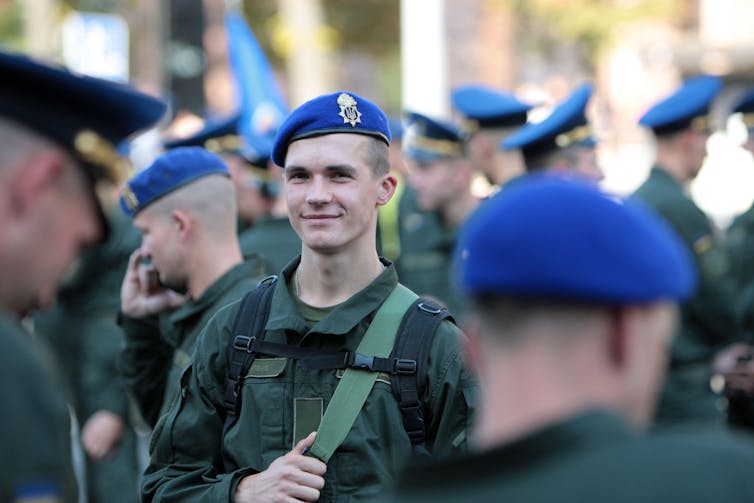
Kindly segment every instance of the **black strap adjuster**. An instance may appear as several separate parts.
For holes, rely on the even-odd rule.
[[[417,371],[417,361],[410,359],[395,359],[394,372],[395,374],[406,375],[415,374]]]
[[[252,353],[253,351],[252,347],[257,337],[252,336],[236,335],[234,339],[233,346],[236,349],[244,351],[248,353]]]

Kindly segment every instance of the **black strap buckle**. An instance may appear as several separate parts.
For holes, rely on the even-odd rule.
[[[407,375],[415,374],[417,371],[417,364],[416,360],[408,359],[396,359],[394,367],[394,374]]]
[[[251,336],[236,335],[234,339],[233,345],[234,349],[241,350],[249,353],[253,352],[252,346],[257,337]]]

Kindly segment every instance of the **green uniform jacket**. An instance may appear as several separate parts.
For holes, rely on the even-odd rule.
[[[244,293],[253,288],[259,279],[260,263],[247,261],[233,267],[207,288],[200,298],[190,300],[174,311],[163,315],[138,320],[121,314],[121,325],[125,334],[125,346],[120,356],[120,368],[130,392],[136,401],[145,420],[149,425],[154,426],[159,418],[167,409],[171,401],[178,393],[181,374],[189,365],[197,338],[209,319],[222,307],[242,297]]]
[[[726,243],[729,253],[731,275],[740,289],[754,284],[754,205],[745,212],[737,217],[729,227],[726,234]]]
[[[715,238],[710,224],[704,213],[685,195],[680,185],[663,169],[655,167],[646,182],[636,190],[634,196],[656,210],[675,230],[687,246],[694,258],[699,278],[697,291],[691,299],[681,305],[681,321],[678,333],[673,341],[670,367],[658,408],[657,420],[665,426],[681,422],[718,422],[721,418],[715,407],[716,398],[709,389],[710,363],[716,351],[733,342],[740,336],[735,307],[735,291],[729,277],[728,259],[725,250]]]
[[[301,253],[301,240],[293,229],[287,216],[279,217],[266,216],[239,235],[239,242],[244,258],[256,254],[261,255],[265,265],[265,271],[270,274],[277,274],[290,262]]]
[[[0,381],[0,399],[3,404],[3,412],[0,416],[0,502],[12,501],[27,498],[49,496],[45,501],[77,502],[77,490],[71,462],[70,417],[60,383],[50,359],[52,355],[46,355],[42,346],[36,343],[10,315],[0,311],[0,367],[2,374]]]
[[[397,265],[401,282],[419,295],[430,296],[442,302],[458,320],[462,319],[465,309],[465,305],[458,288],[453,285],[451,279],[451,264],[457,230],[445,228],[438,213],[420,211],[417,205],[414,191],[406,189],[400,202],[399,215],[400,256]]]
[[[193,365],[184,375],[181,399],[174,404],[158,426],[153,437],[150,465],[144,476],[143,501],[232,501],[237,483],[243,476],[265,470],[275,460],[293,448],[294,399],[322,399],[326,408],[339,381],[336,370],[307,370],[299,361],[258,356],[243,381],[241,409],[236,423],[224,434],[227,345],[240,302],[225,308],[209,323],[198,344]],[[320,501],[329,502],[359,501],[375,497],[390,483],[412,455],[412,446],[403,425],[399,406],[388,383],[389,375],[378,379],[347,437],[329,461]],[[283,271],[284,279],[276,284],[266,328],[266,340],[297,346],[353,351],[361,340],[375,311],[398,283],[395,271],[391,265],[366,288],[338,306],[309,330],[286,286],[298,264],[295,260]],[[475,388],[462,367],[459,344],[460,331],[447,321],[438,328],[429,352],[428,383],[424,397],[428,448],[433,456],[444,457],[464,450]],[[228,473],[224,468],[223,451],[238,469]]]
[[[607,412],[591,411],[542,429],[512,443],[472,456],[438,466],[425,466],[409,471],[399,485],[396,492],[384,501],[404,503],[485,502],[567,503],[708,502],[754,502],[754,479],[751,474],[754,452],[746,440],[741,439],[736,443],[723,435],[693,438],[689,436],[642,437],[635,435],[620,418]]]
[[[682,322],[681,333],[673,343],[672,364],[708,362],[716,350],[735,340],[737,333],[734,305],[735,290],[730,280],[728,263],[725,250],[715,238],[712,228],[705,214],[684,194],[681,186],[664,170],[654,167],[646,182],[636,190],[634,196],[656,210],[676,231],[693,254],[699,276],[699,284],[697,292],[693,298],[681,307]]]

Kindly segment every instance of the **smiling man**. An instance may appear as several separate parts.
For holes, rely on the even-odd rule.
[[[207,326],[198,343],[192,367],[183,375],[181,393],[155,437],[143,490],[145,501],[348,501],[376,497],[415,453],[442,457],[464,450],[472,386],[463,370],[459,355],[459,331],[446,320],[435,325],[427,344],[426,382],[413,402],[419,431],[408,427],[391,384],[400,381],[397,358],[380,357],[372,345],[387,346],[384,355],[390,354],[397,325],[408,308],[394,298],[415,299],[415,295],[399,284],[393,265],[376,254],[377,209],[388,202],[395,192],[396,180],[389,172],[388,149],[390,134],[386,117],[376,105],[349,92],[323,95],[300,106],[282,125],[273,148],[273,161],[284,168],[284,183],[291,224],[302,240],[301,256],[285,267],[279,280],[264,288],[272,288],[269,304],[237,302],[220,311]],[[246,329],[236,316],[256,308],[252,322],[263,318],[261,333],[247,337],[236,335]],[[248,369],[230,374],[236,366],[234,349],[254,355]],[[360,408],[352,408],[357,399],[357,380],[372,378]],[[382,305],[397,306],[388,314]],[[343,421],[352,412],[352,421]]]

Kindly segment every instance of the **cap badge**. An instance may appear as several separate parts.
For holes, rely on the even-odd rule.
[[[122,196],[127,206],[131,212],[135,212],[139,207],[139,203],[138,199],[136,195],[131,188],[127,183],[122,190]]]
[[[346,93],[341,93],[336,100],[340,108],[340,112],[338,115],[343,118],[343,123],[349,123],[353,128],[357,123],[361,123],[360,118],[362,114],[356,108],[357,103],[352,96]]]

